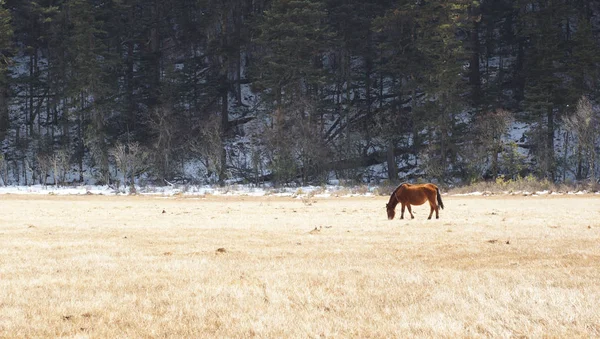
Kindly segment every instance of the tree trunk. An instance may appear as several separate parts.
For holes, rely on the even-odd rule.
[[[394,144],[392,140],[391,139],[388,143],[387,155],[387,159],[388,179],[391,181],[396,181],[398,178],[398,170],[397,165],[395,159]]]
[[[495,141],[492,153],[491,166],[491,174],[493,179],[495,180],[498,176],[498,168],[499,152],[501,152],[501,145],[499,148]]]
[[[524,70],[525,56],[525,42],[522,38],[518,43],[518,50],[515,70],[514,73],[514,85],[516,89],[515,92],[515,100],[519,101],[519,102],[523,100],[525,96],[524,94],[525,90],[525,74]]]
[[[25,131],[25,138],[29,139],[29,132],[30,126],[28,126],[30,119],[30,117],[33,113],[33,108],[34,86],[34,81],[30,80],[28,87],[28,99],[26,105],[27,109],[25,111],[25,124],[26,122]],[[33,80],[35,77],[35,68],[34,63],[36,62],[34,59],[34,54],[37,56],[37,50],[34,49],[34,53],[30,56],[29,65],[29,75]]]
[[[226,165],[227,161],[226,152],[225,136],[229,127],[229,116],[228,95],[228,91],[225,87],[222,94],[221,117],[221,145],[222,143],[220,161],[221,162],[218,175],[219,179],[219,184],[223,185],[226,178]]]
[[[10,124],[9,117],[8,100],[9,102],[8,90],[8,86],[5,84],[0,84],[0,143],[5,140]]]
[[[554,123],[554,115],[552,106],[549,106],[547,110],[547,122],[548,126],[547,133],[547,145],[546,149],[547,153],[547,160],[546,165],[547,174],[550,179],[553,183],[555,179],[554,148],[554,134],[555,130]]]
[[[78,144],[77,161],[79,169],[79,182],[82,183],[83,181],[83,162],[85,146],[84,145],[83,127],[85,122],[85,93],[82,91],[80,94],[81,106],[81,110],[79,113],[79,118],[77,130],[78,136]]]
[[[476,108],[481,104],[482,97],[481,92],[481,76],[479,67],[480,51],[479,31],[480,27],[480,21],[474,21],[470,36],[472,51],[470,62],[469,78],[472,89],[472,100]]]
[[[372,118],[371,113],[371,106],[372,100],[371,95],[371,77],[373,66],[373,62],[371,53],[373,48],[372,39],[372,35],[370,30],[368,30],[366,40],[366,47],[367,49],[365,53],[365,71],[364,75],[365,87],[365,103],[364,110],[367,115],[367,119],[363,119],[363,132],[365,133],[367,140],[370,140],[371,132],[369,126],[369,124]]]
[[[568,151],[569,133],[567,132],[565,132],[564,137],[564,145],[563,164],[563,173],[562,182],[564,183],[566,180],[566,175],[568,167],[567,160],[568,159],[567,155]]]
[[[596,184],[595,165],[595,160],[596,154],[594,148],[596,146],[592,143],[589,147],[589,162],[590,182],[590,187],[591,189],[595,189]]]
[[[125,82],[127,102],[127,111],[125,115],[126,127],[127,130],[135,130],[135,116],[134,89],[134,42],[130,40],[127,44],[127,54],[125,63],[126,65],[125,77],[126,81]],[[133,14],[130,14],[130,17],[133,18]]]
[[[162,13],[160,8],[161,0],[155,0],[152,6],[152,25],[150,31],[150,58],[151,62],[150,79],[151,82],[150,87],[150,93],[149,103],[150,109],[160,106],[161,102],[160,80],[161,74],[161,51],[160,46],[161,38],[160,25]]]
[[[577,161],[576,176],[576,180],[581,180],[583,176],[583,164],[582,166],[583,161],[582,154],[581,145],[579,144],[577,148]]]
[[[236,40],[235,45],[235,77],[236,75],[235,90],[236,100],[238,105],[242,105],[241,85],[242,63],[242,56],[241,47],[242,41],[241,31],[243,10],[237,1],[236,6],[234,13],[235,33]]]

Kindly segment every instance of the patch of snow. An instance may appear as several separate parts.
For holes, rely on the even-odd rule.
[[[452,196],[481,196],[484,194],[481,192],[476,191],[476,192],[465,193],[455,194]]]
[[[163,197],[181,196],[192,197],[203,197],[207,195],[220,196],[238,196],[261,197],[265,196],[284,197],[290,197],[300,199],[307,197],[321,198],[342,197],[374,197],[379,187],[375,185],[356,187],[340,186],[336,180],[331,180],[331,184],[320,186],[292,186],[275,188],[268,185],[258,187],[254,185],[231,185],[227,186],[195,185],[186,185],[176,184],[165,186],[150,186],[136,187],[136,191],[140,195]],[[67,186],[58,187],[50,185],[34,185],[30,186],[8,186],[0,187],[0,194],[33,195],[98,195],[117,196],[128,195],[130,188],[107,186],[89,185]],[[585,190],[574,192],[552,192],[545,190],[531,193],[527,191],[502,192],[498,194],[511,195],[534,196],[549,195],[582,195],[592,193]],[[477,191],[466,193],[448,194],[452,196],[489,196],[494,194],[488,191]],[[600,194],[600,192],[594,192],[594,194]]]
[[[38,185],[34,185],[30,186],[10,186],[0,187],[0,194],[36,194],[43,195],[41,194],[64,195],[84,195],[88,194],[105,195],[115,195],[119,193],[112,188],[107,186],[92,186],[86,185],[67,187],[62,187]]]

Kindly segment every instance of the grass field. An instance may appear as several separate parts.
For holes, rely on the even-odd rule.
[[[415,220],[387,220],[385,210],[386,197],[335,198],[306,200],[272,197],[224,197],[186,198],[75,196],[68,197],[0,195],[0,337],[109,337],[270,337],[274,338],[454,337],[599,337],[600,329],[600,196],[486,197],[444,197],[445,210],[440,212],[440,219],[427,221],[428,207],[414,207]]]

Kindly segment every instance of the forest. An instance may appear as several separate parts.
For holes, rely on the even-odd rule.
[[[320,184],[332,179],[357,182],[428,180],[444,185],[459,185],[498,178],[532,177],[553,182],[596,182],[599,150],[600,5],[597,1],[569,0],[428,0],[0,0],[0,178],[3,185],[59,184],[191,183],[222,184],[229,183]]]

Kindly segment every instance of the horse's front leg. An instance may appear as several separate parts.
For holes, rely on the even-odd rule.
[[[405,205],[406,204],[402,203],[401,210],[401,215],[400,219],[404,219]]]
[[[411,219],[414,219],[414,215],[412,214],[411,205],[409,204],[407,204],[407,207],[411,217]]]

